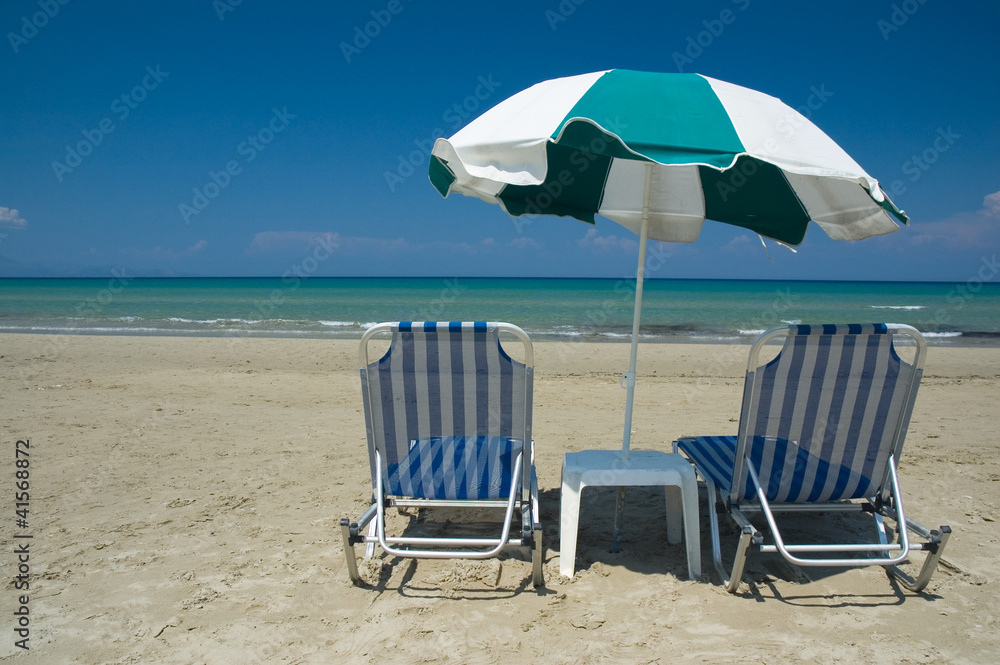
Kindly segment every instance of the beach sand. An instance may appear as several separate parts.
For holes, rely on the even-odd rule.
[[[707,528],[702,524],[702,579],[688,580],[683,545],[667,545],[661,490],[629,489],[623,551],[609,554],[614,490],[590,489],[584,495],[576,578],[569,580],[558,575],[559,472],[564,452],[620,446],[625,394],[618,382],[627,362],[627,344],[536,343],[534,430],[546,548],[546,588],[530,588],[530,563],[517,553],[486,562],[381,559],[362,567],[372,587],[353,587],[347,576],[338,524],[341,517],[357,518],[371,493],[354,341],[143,337],[0,335],[0,371],[7,516],[0,562],[6,579],[0,599],[0,663],[492,663],[501,661],[559,663],[800,663],[993,663],[1000,652],[1000,600],[992,585],[998,582],[1000,494],[996,409],[1000,399],[1000,348],[931,348],[900,467],[908,515],[931,526],[949,524],[954,531],[942,565],[924,594],[904,593],[880,568],[855,570],[793,569],[774,557],[756,557],[739,595],[729,595],[713,576]],[[663,450],[679,435],[736,433],[747,346],[672,344],[642,345],[632,448]],[[28,529],[15,529],[15,440],[30,439],[30,512]],[[30,534],[30,591],[15,591],[14,534]],[[15,647],[16,610],[20,594],[30,594],[30,651]],[[723,543],[730,558],[736,532],[727,526]]]

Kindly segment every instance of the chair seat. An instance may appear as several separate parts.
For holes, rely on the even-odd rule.
[[[507,499],[516,475],[514,467],[517,456],[524,448],[521,440],[505,437],[461,437],[447,436],[413,441],[406,457],[397,464],[389,464],[387,482],[390,495],[418,498],[452,500],[483,499]]]
[[[766,483],[765,494],[768,501],[783,503],[831,501],[868,497],[873,491],[871,479],[862,476],[854,469],[841,465],[832,465],[786,439],[754,436],[749,446],[750,459]],[[678,439],[678,447],[686,453],[703,473],[711,477],[717,488],[726,495],[731,492],[738,436],[718,436],[688,437]],[[757,496],[748,473],[744,477],[741,499],[749,500]],[[770,465],[770,473],[760,473],[765,462]],[[847,488],[854,488],[848,494]]]
[[[700,437],[685,437],[677,440],[677,447],[687,455],[703,475],[710,477],[718,490],[725,495],[729,494],[731,490],[731,482],[735,461],[735,454],[737,442],[737,436],[704,436]]]

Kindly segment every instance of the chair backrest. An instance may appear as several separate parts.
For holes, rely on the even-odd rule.
[[[530,340],[522,330],[510,324],[478,322],[402,322],[375,326],[367,331],[361,343],[361,375],[373,487],[375,482],[374,454],[377,449],[384,461],[383,480],[388,481],[388,469],[403,461],[418,442],[449,438],[496,437],[516,439],[528,457],[531,439],[532,353]],[[525,362],[517,362],[505,352],[500,341],[500,332],[513,333],[524,345]],[[391,333],[390,349],[380,359],[369,362],[368,343],[379,333]],[[525,459],[523,486],[528,487],[529,460]]]
[[[748,481],[744,458],[748,453],[770,502],[817,502],[877,496],[886,492],[889,456],[899,458],[921,376],[926,345],[918,330],[898,324],[853,324],[818,326],[794,325],[769,331],[758,338],[750,353],[741,416],[732,499],[750,498],[755,490]],[[899,358],[892,341],[899,334],[913,338],[917,349],[912,363]],[[773,360],[758,366],[758,358],[765,343],[784,335],[782,350]]]

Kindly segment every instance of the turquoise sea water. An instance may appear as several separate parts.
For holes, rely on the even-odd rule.
[[[370,323],[393,320],[506,320],[524,327],[535,339],[626,340],[630,335],[635,283],[627,279],[437,278],[285,278],[137,279],[123,276],[104,279],[0,279],[0,332],[95,334],[299,337],[358,337]],[[644,291],[641,332],[647,341],[747,341],[760,331],[781,323],[892,322],[914,324],[938,344],[1000,344],[1000,284],[975,282],[961,283],[811,282],[708,280],[647,280]]]

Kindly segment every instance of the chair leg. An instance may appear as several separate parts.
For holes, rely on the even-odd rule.
[[[536,524],[533,533],[534,541],[532,549],[532,584],[535,589],[544,587],[544,581],[543,568],[544,560],[543,537],[543,532],[540,524]]]
[[[341,529],[347,567],[349,575],[353,583],[360,584],[362,580],[358,570],[354,547],[351,541],[350,525],[348,520],[345,519],[341,521]]]
[[[919,536],[926,538],[929,542],[914,546],[910,549],[923,549],[928,551],[918,576],[914,579],[901,570],[896,566],[885,566],[888,573],[902,583],[904,587],[913,592],[921,592],[929,582],[939,563],[946,545],[951,534],[951,528],[945,524],[937,530],[931,530],[911,520],[907,520],[907,527]]]
[[[744,570],[750,545],[756,533],[755,528],[748,523],[741,525],[741,534],[738,543],[732,571],[730,578],[724,582],[727,588],[730,593],[736,593],[742,580]]]
[[[742,514],[737,511],[732,512],[731,516],[741,528],[741,533],[734,560],[732,571],[727,572],[722,561],[719,522],[716,507],[717,490],[711,478],[705,477],[707,488],[709,517],[712,545],[713,564],[721,583],[731,593],[736,593],[742,578],[750,546],[756,534],[756,530]]]
[[[532,550],[532,581],[533,587],[538,588],[544,587],[544,576],[543,572],[544,558],[543,533],[541,522],[537,474],[533,465],[530,473],[529,504],[530,512],[529,519],[533,537]]]
[[[722,584],[726,586],[729,576],[722,565],[720,536],[718,518],[716,507],[716,489],[714,483],[711,479],[706,477],[707,493],[707,505],[712,548],[713,563],[717,574]]]
[[[368,529],[368,539],[365,545],[365,550],[364,559],[367,560],[373,558],[375,552],[375,548],[377,540],[377,521],[373,519],[369,524]]]
[[[874,515],[876,525],[876,529],[880,544],[884,545],[888,545],[888,538],[883,516],[877,512]],[[890,556],[889,551],[873,551],[873,557],[881,557],[885,558]]]

